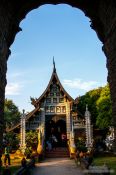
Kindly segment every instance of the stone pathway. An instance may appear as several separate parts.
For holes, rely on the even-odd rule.
[[[78,175],[76,174],[80,175],[84,175],[83,174],[82,170],[77,167],[74,161],[75,160],[71,160],[68,158],[51,158],[47,159],[43,162],[36,165],[36,167],[32,170],[31,175]]]

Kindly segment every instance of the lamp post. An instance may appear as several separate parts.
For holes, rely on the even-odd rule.
[[[25,138],[25,111],[23,108],[23,112],[21,118],[21,125],[20,132],[21,136],[20,143],[20,149],[23,154],[24,155],[26,147]]]

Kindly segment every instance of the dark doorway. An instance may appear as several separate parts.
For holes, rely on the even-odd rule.
[[[56,122],[57,134],[56,132],[57,135],[56,136],[58,140],[59,146],[64,146],[62,143],[62,135],[65,135],[66,137],[66,122],[63,120],[59,120]]]
[[[53,120],[50,120],[46,121],[46,127],[45,125],[46,129],[45,128],[46,132],[46,140],[48,140],[51,136],[52,134],[55,135],[55,131],[56,125],[54,121]]]
[[[65,138],[66,141],[66,121],[61,119],[59,120],[56,121],[56,122],[52,120],[50,120],[46,121],[46,130],[45,128],[46,132],[46,141],[49,140],[52,135],[54,135],[56,137],[58,141],[57,146],[61,146],[59,147],[64,146],[67,144],[62,144],[62,137],[64,134]]]

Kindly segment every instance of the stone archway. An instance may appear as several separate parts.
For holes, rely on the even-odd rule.
[[[2,140],[2,135],[4,127],[4,117],[3,113],[4,105],[4,98],[6,82],[7,60],[9,56],[10,52],[10,47],[14,40],[17,33],[18,32],[22,30],[19,26],[20,22],[24,19],[27,13],[36,8],[37,8],[42,5],[47,4],[53,4],[55,5],[60,3],[64,3],[72,6],[73,7],[81,9],[84,13],[84,14],[90,18],[91,22],[91,28],[94,29],[102,43],[103,43],[103,50],[107,58],[108,77],[108,81],[110,85],[111,93],[112,104],[113,116],[113,122],[112,122],[115,128],[115,140],[114,149],[116,152],[116,77],[116,51],[115,53],[116,47],[116,1],[112,0],[93,0],[95,1],[89,0],[76,0],[78,1],[70,0],[36,0],[20,1],[22,0],[15,1],[1,0],[0,9],[0,140]],[[0,145],[2,145],[1,142]]]

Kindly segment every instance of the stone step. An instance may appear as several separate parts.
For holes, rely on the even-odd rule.
[[[58,158],[69,157],[69,152],[67,148],[57,148],[55,149],[50,151],[46,151],[45,156],[45,157],[50,158],[56,158],[54,157]]]

